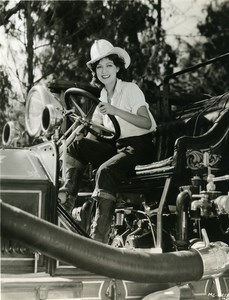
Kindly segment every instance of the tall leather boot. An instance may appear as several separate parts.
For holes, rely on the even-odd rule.
[[[66,169],[65,177],[65,181],[63,185],[60,188],[58,194],[58,198],[59,200],[66,210],[68,212],[71,214],[74,207],[78,192],[79,187],[83,173],[85,168],[84,164],[77,160],[72,157],[67,153],[65,157]]]
[[[78,182],[77,184],[78,179],[77,172],[76,168],[68,168],[66,172],[66,179],[64,183],[59,190],[58,195],[59,200],[66,210],[70,213],[74,207],[75,203],[75,200],[77,196],[78,188]]]
[[[115,202],[111,200],[99,198],[97,204],[97,206],[94,220],[92,226],[92,228],[90,236],[97,241],[104,243],[108,243],[110,229],[111,227],[112,219],[115,209]]]

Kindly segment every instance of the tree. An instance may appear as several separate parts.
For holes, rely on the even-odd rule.
[[[179,48],[183,49],[185,53],[185,56],[181,57],[178,64],[183,68],[190,67],[226,53],[228,53],[229,35],[229,1],[220,1],[214,0],[211,4],[206,7],[206,17],[204,21],[198,24],[198,28],[203,38],[203,40],[192,45],[187,42],[181,41],[181,45]],[[225,59],[192,72],[193,73],[187,73],[179,77],[179,79],[172,84],[172,91],[177,94],[184,93],[190,93],[191,95],[190,99],[200,100],[206,97],[222,94],[228,90],[229,80],[229,60],[227,56]]]
[[[157,88],[158,83],[162,82],[163,73],[168,70],[172,72],[176,59],[171,47],[165,43],[163,34],[159,35],[153,12],[158,9],[152,0],[147,2],[137,1],[47,1],[20,1],[14,8],[8,9],[6,4],[2,6],[4,7],[0,24],[4,24],[8,34],[15,35],[16,26],[13,19],[13,15],[20,19],[25,19],[26,23],[26,39],[24,42],[25,52],[27,56],[27,66],[25,70],[26,78],[25,86],[29,89],[33,83],[61,78],[73,81],[83,81],[89,82],[91,77],[90,72],[85,68],[85,64],[89,58],[89,50],[94,39],[103,38],[110,40],[114,44],[122,46],[129,52],[132,59],[132,63],[130,68],[127,73],[127,79],[132,79],[141,85],[147,96],[149,102],[155,101],[154,92]]]
[[[52,51],[48,45],[48,50],[42,58],[42,74],[53,74],[53,78],[60,78],[64,77],[76,81],[90,81],[91,76],[89,71],[85,69],[85,64],[89,58],[89,49],[94,39],[105,38],[117,45],[122,45],[129,53],[132,59],[132,63],[130,68],[127,73],[127,79],[132,79],[141,85],[150,102],[154,100],[152,90],[157,86],[156,82],[161,81],[163,74],[159,74],[162,69],[166,70],[175,63],[175,57],[172,53],[172,49],[163,41],[163,34],[158,42],[156,35],[157,31],[152,11],[156,9],[150,2],[146,5],[139,1],[93,1],[87,2],[83,1],[73,2],[60,1],[51,3],[46,13],[45,24],[49,29],[46,33],[46,39],[50,41],[52,47]],[[165,56],[172,58],[166,60]],[[42,31],[42,26],[37,27]],[[62,57],[61,62],[58,57]],[[160,65],[165,68],[159,68]]]
[[[228,46],[229,44],[229,2],[227,1],[224,2],[215,0],[214,2],[207,7],[207,14],[206,18],[205,23],[200,23],[198,26],[200,33],[206,37],[206,41],[203,45],[204,55],[205,59],[209,59],[229,52]],[[208,77],[211,81],[210,82],[212,90],[215,94],[223,93],[228,90],[229,79],[229,56],[226,59],[213,65],[212,69],[206,72],[209,72]]]
[[[3,127],[8,120],[8,117],[7,112],[9,112],[10,104],[10,99],[15,98],[15,96],[12,92],[12,85],[5,70],[1,65],[0,68],[0,76],[1,80],[0,89],[1,98],[0,105],[0,145],[1,143],[2,138],[1,136]]]

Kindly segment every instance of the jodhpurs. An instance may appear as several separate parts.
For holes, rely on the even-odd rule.
[[[153,161],[155,153],[154,146],[152,139],[152,134],[148,134],[144,135],[120,139],[114,144],[103,142],[101,142],[85,138],[79,141],[74,143],[70,146],[69,153],[72,157],[84,164],[90,162],[94,168],[98,168],[96,175],[96,182],[94,191],[92,197],[95,198],[101,198],[115,200],[115,196],[121,183],[126,180],[134,173],[135,166],[139,164],[147,164]]]

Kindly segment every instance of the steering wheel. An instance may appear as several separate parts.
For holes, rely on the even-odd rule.
[[[101,102],[99,99],[89,92],[80,88],[70,88],[65,92],[64,97],[67,109],[71,112],[69,115],[70,120],[76,123],[77,126],[81,126],[81,132],[90,132],[95,136],[101,141],[113,141],[117,140],[120,136],[121,130],[118,122],[114,115],[108,115],[114,127],[114,132],[106,128],[106,127],[91,120],[94,111],[97,105]],[[72,95],[85,97],[92,101],[93,105],[92,105],[87,113],[84,112],[73,97]],[[99,132],[96,130],[98,128]]]

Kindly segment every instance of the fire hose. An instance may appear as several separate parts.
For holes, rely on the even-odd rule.
[[[179,282],[196,281],[207,276],[212,276],[212,272],[219,274],[228,269],[229,261],[229,247],[226,245],[213,245],[207,249],[200,250],[192,249],[185,251],[181,251],[165,253],[153,253],[134,251],[116,248],[95,241],[66,230],[15,207],[0,201],[1,209],[1,236],[17,240],[33,249],[35,249],[45,255],[64,262],[90,272],[117,279],[148,283]]]

